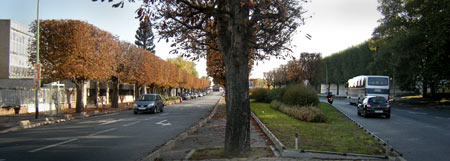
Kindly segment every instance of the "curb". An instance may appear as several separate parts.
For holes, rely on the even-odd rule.
[[[330,104],[330,106],[331,106],[342,114],[346,117],[356,125],[363,130],[368,134],[375,138],[375,140],[382,144],[386,151],[387,152],[393,152],[395,156],[395,160],[401,161],[405,161],[407,160],[403,158],[403,154],[399,152],[399,151],[395,149],[390,145],[388,141],[385,141],[366,128],[354,120],[346,114],[339,109]]]
[[[174,138],[170,140],[161,146],[148,155],[140,159],[137,160],[140,161],[152,161],[158,159],[161,155],[162,152],[169,151],[175,147],[176,140],[177,141],[184,139],[188,136],[188,133],[196,131],[197,129],[201,127],[209,121],[215,114],[218,108],[219,102],[225,97],[220,97],[220,98],[216,103],[213,108],[212,112],[205,118],[199,121],[194,125],[192,126],[187,130],[181,133]]]
[[[266,135],[267,136],[268,136],[270,140],[274,143],[275,147],[281,155],[282,157],[285,149],[286,151],[286,148],[279,140],[262,122],[252,111],[251,114],[251,115],[256,122]]]
[[[51,117],[47,117],[46,116],[45,121],[35,122],[37,123],[31,123],[30,120],[25,120],[19,121],[19,126],[11,127],[11,128],[0,131],[0,133],[5,133],[17,131],[19,130],[33,128],[45,125],[48,125],[58,123],[65,122],[76,119],[83,119],[89,117],[114,113],[125,111],[130,109],[128,108],[122,108],[114,111],[98,112],[97,110],[93,112],[88,113],[84,112],[81,113],[80,116],[72,116],[72,114],[64,114],[64,118],[62,119],[55,120],[55,118]]]

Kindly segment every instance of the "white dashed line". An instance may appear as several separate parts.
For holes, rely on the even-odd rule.
[[[112,121],[108,121],[100,124],[98,125],[104,125],[111,124],[122,120],[110,120]]]
[[[118,128],[113,128],[111,129],[110,129],[98,132],[91,134],[87,135],[89,136],[93,136],[103,133],[115,130]]]
[[[408,111],[409,113],[414,114],[420,114],[427,115],[427,113],[418,112],[414,112]]]
[[[30,151],[28,151],[32,153],[36,152],[50,148],[55,147],[59,145],[65,144],[70,142],[78,140],[79,139],[69,139],[71,140],[67,140],[56,144],[54,144],[47,146],[36,149]]]
[[[168,114],[169,113],[163,113],[165,114],[161,114],[160,116],[164,116]]]
[[[127,124],[121,126],[125,126],[123,127],[129,126],[140,122],[142,121],[137,121]]]

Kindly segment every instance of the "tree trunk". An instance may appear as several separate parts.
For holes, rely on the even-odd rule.
[[[95,102],[96,109],[98,109],[99,104],[98,99],[99,101],[99,95],[100,91],[99,93],[100,88],[99,85],[100,87],[99,81],[96,81],[95,84],[96,84],[95,95],[94,104]]]
[[[73,94],[71,89],[66,89],[66,94],[68,106],[69,109],[71,109],[71,95]]]
[[[76,113],[80,113],[84,111],[84,105],[82,100],[83,100],[84,81],[85,80],[77,79],[76,79],[74,83],[75,83],[77,92],[76,93]]]
[[[112,82],[112,98],[111,107],[113,108],[117,108],[119,107],[118,102],[119,104],[119,79],[117,77],[113,77],[111,78]]]
[[[139,98],[140,94],[141,85],[138,83],[136,83],[135,86],[135,91],[134,89],[135,95],[135,100],[137,100]]]
[[[229,22],[223,17],[218,18],[219,31],[218,35],[219,39],[219,48],[224,59],[226,70],[226,106],[227,116],[225,136],[225,155],[234,157],[247,156],[250,152],[250,113],[249,90],[249,71],[248,64],[249,48],[248,44],[250,35],[248,23],[249,11],[248,6],[241,7],[241,1],[231,1],[229,5],[231,14],[234,16]]]
[[[426,81],[423,81],[422,88],[422,97],[424,98],[428,98],[427,89],[428,88],[427,83]]]

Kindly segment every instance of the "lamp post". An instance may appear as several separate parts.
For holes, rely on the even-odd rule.
[[[40,30],[39,19],[39,6],[40,2],[41,1],[37,0],[37,23],[36,40],[36,46],[37,44],[36,53],[36,67],[35,65],[36,71],[36,76],[35,80],[36,85],[35,94],[35,118],[38,119],[39,115],[39,96],[40,80],[40,69],[39,52],[39,34]]]

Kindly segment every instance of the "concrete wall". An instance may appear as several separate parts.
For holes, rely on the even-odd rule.
[[[346,91],[347,93],[347,88],[345,88],[345,84],[340,84],[338,88],[338,85],[336,84],[330,84],[330,92],[331,92],[334,94],[332,95],[345,96],[347,95]],[[321,84],[321,86],[320,93],[322,94],[326,94],[328,90],[326,89],[328,89],[328,85],[324,84]],[[338,90],[339,88],[339,93],[338,94]]]

